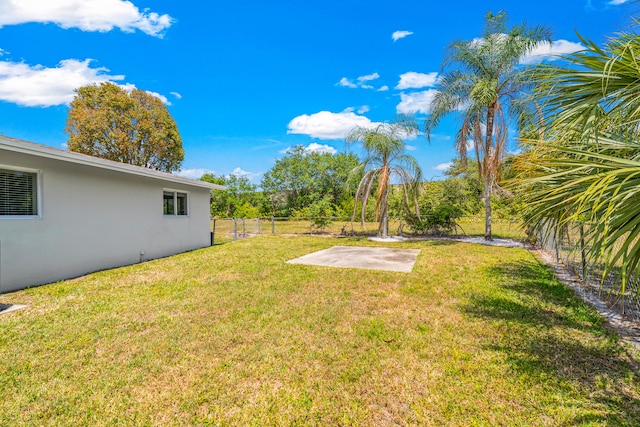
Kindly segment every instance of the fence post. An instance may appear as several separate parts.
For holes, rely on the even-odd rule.
[[[271,233],[272,235],[275,234],[275,220],[273,215],[271,218]]]
[[[313,223],[312,218],[311,216],[309,220],[310,222],[310,232],[311,236],[313,233],[313,229],[312,231]]]
[[[215,240],[216,221],[216,220],[214,217],[213,221],[213,225],[211,233],[211,246],[214,246]]]
[[[587,275],[586,257],[584,241],[584,224],[580,223],[579,233],[580,235],[580,239],[581,261],[582,273],[583,287],[583,293],[586,289]]]
[[[625,295],[626,287],[628,283],[628,274],[627,267],[628,253],[629,247],[626,247],[621,267],[622,279],[622,286],[620,298],[621,304],[621,310],[622,314],[625,314]]]
[[[262,218],[258,217],[258,233],[260,236],[261,232],[261,219]]]
[[[560,261],[559,254],[559,242],[557,232],[557,228],[554,228],[553,231],[553,239],[555,247],[556,259],[556,260],[559,264]]]
[[[235,218],[233,218],[234,228],[234,240],[236,240],[238,239],[237,232],[237,219]]]
[[[242,221],[242,237],[245,238],[246,238],[246,230],[245,223],[245,219],[243,216]]]

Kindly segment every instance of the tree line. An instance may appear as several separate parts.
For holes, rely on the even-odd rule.
[[[253,184],[247,176],[233,174],[218,176],[211,174],[204,174],[200,180],[226,186],[228,190],[213,192],[211,198],[211,216],[219,218],[294,217],[306,218],[315,217],[352,217],[356,189],[362,174],[351,174],[361,164],[361,159],[353,153],[340,153],[336,154],[309,152],[301,145],[292,148],[264,175],[259,184]],[[419,210],[427,215],[443,206],[453,207],[463,215],[477,215],[482,213],[482,184],[478,178],[476,162],[470,161],[465,168],[459,159],[454,159],[452,167],[444,172],[445,178],[441,180],[421,182],[418,200]],[[399,185],[392,183],[389,187],[389,215],[393,218],[408,218]],[[500,217],[514,217],[513,198],[497,199],[493,201],[498,204],[497,212]],[[375,204],[373,198],[365,207],[365,219],[372,222],[375,217]]]

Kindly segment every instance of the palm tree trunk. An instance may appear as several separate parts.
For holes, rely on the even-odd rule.
[[[381,207],[382,210],[381,215],[381,237],[385,240],[388,236],[388,186],[384,192]]]
[[[492,240],[492,219],[491,194],[491,189],[493,184],[490,176],[487,174],[484,185],[485,185],[484,193],[485,203],[485,240],[490,241]]]
[[[485,209],[485,240],[492,241],[491,225],[492,223],[491,212],[491,201],[490,197],[492,192],[494,174],[493,155],[494,148],[493,139],[493,132],[495,113],[495,102],[489,106],[487,113],[486,131],[484,153],[484,169],[483,167],[485,189],[484,187]]]

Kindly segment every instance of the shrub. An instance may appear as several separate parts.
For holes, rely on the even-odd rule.
[[[449,205],[439,205],[434,209],[430,209],[421,214],[421,218],[419,219],[414,215],[409,215],[406,219],[409,226],[418,234],[440,234],[443,232],[452,232],[455,226],[455,220],[463,215],[462,209]]]
[[[320,230],[322,230],[331,224],[331,217],[335,215],[335,208],[331,201],[330,196],[324,196],[324,197],[303,208],[293,211],[293,216],[297,218],[310,218],[314,227]]]

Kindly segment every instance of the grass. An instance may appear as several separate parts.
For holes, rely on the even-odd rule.
[[[239,426],[291,425],[552,426],[640,426],[640,385],[637,362],[604,325],[601,317],[555,280],[550,271],[524,250],[439,241],[405,242],[396,246],[422,249],[412,274],[284,264],[289,259],[338,244],[382,246],[367,240],[263,236],[1,296],[0,303],[27,303],[27,309],[0,316],[0,425],[158,425]]]
[[[504,238],[519,239],[523,240],[527,237],[520,222],[516,220],[502,219],[494,217],[492,220],[492,236],[498,238]],[[456,221],[464,232],[468,235],[473,236],[484,236],[485,232],[485,218],[480,216],[467,216],[461,218]],[[460,228],[458,230],[460,233]]]

